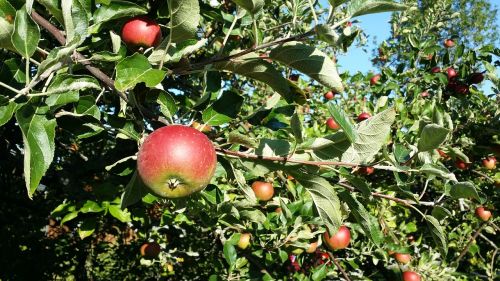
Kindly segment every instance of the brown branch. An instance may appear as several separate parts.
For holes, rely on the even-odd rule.
[[[333,254],[329,252],[330,253],[328,253],[330,257],[336,266],[340,271],[344,277],[347,281],[351,281],[351,280],[346,272],[341,266],[339,262],[338,262]]]
[[[464,257],[467,252],[469,248],[473,242],[484,228],[487,224],[486,220],[485,222],[482,222],[480,226],[476,231],[471,237],[465,247],[462,251],[457,259],[456,259],[454,263],[456,263],[458,267],[458,265],[459,261]]]

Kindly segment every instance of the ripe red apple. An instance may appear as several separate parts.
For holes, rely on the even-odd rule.
[[[326,124],[328,128],[332,130],[336,130],[340,129],[340,125],[331,117],[327,119]]]
[[[158,196],[166,198],[173,198],[184,197],[201,190],[208,185],[215,172],[217,161],[214,147],[210,140],[204,134],[193,128],[180,125],[170,125],[156,130],[147,137],[139,150],[137,158],[137,171],[145,185],[149,188],[151,192]]]
[[[402,264],[406,264],[410,262],[411,260],[411,256],[410,254],[396,253],[394,255],[395,260]]]
[[[370,80],[370,85],[374,85],[378,83],[377,82],[381,79],[381,74],[377,74],[373,76],[372,76]]]
[[[243,250],[247,248],[250,244],[251,233],[243,233],[241,235],[240,233],[240,238],[237,245],[238,245],[239,248]]]
[[[341,226],[336,234],[330,237],[328,231],[325,231],[324,236],[324,240],[326,244],[330,249],[334,250],[343,249],[345,248],[349,245],[350,241],[350,233],[349,229],[345,226]]]
[[[431,73],[437,73],[441,72],[441,68],[436,66],[437,67],[433,67],[431,70]]]
[[[254,192],[257,198],[258,199],[262,201],[267,201],[271,199],[273,197],[274,193],[274,188],[272,184],[267,182],[257,181],[256,181],[252,183],[252,189]]]
[[[481,73],[475,73],[471,74],[469,78],[469,82],[472,84],[477,84],[481,83],[484,79],[484,75]]]
[[[359,169],[359,173],[367,175],[370,175],[374,173],[375,169],[373,167],[369,166],[367,167],[362,167]]]
[[[446,159],[450,158],[449,155],[448,155],[443,151],[439,149],[437,149],[437,151],[442,158]]]
[[[496,157],[492,156],[489,157],[482,160],[482,162],[484,167],[489,170],[492,170],[496,168],[496,161],[497,163]]]
[[[407,272],[403,272],[402,277],[403,277],[403,281],[420,281],[421,279],[420,275],[412,271],[405,271]]]
[[[457,76],[457,72],[456,71],[454,68],[449,67],[448,69],[447,67],[447,74],[448,80],[451,80]]]
[[[148,243],[144,243],[140,248],[140,252],[141,256],[148,258],[156,258],[159,254],[161,252],[161,248],[159,244],[156,242],[146,242]]]
[[[449,48],[453,47],[455,44],[453,40],[451,39],[446,39],[444,42],[444,47]]]
[[[310,243],[308,248],[306,249],[306,253],[314,253],[316,250],[318,246],[318,242],[316,241],[311,243]]]
[[[122,40],[130,47],[134,48],[143,47],[147,48],[152,47],[156,47],[160,43],[162,39],[162,35],[160,27],[155,21],[147,17],[143,16],[138,16],[128,20],[123,26],[122,30],[121,35]]]
[[[324,94],[324,98],[327,100],[332,100],[334,97],[335,93],[331,92],[333,91],[328,91],[328,92]]]
[[[371,117],[371,115],[370,114],[366,112],[362,112],[362,113],[358,115],[357,120],[359,122],[360,122],[367,119]]]
[[[490,219],[492,215],[491,211],[481,206],[475,209],[475,214],[484,221],[488,221]]]
[[[469,164],[464,162],[463,160],[459,159],[458,158],[455,162],[455,166],[459,169],[464,170],[468,169]]]

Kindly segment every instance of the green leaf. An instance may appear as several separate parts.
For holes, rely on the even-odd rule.
[[[120,205],[121,209],[125,209],[125,208],[138,202],[148,193],[145,185],[136,171],[135,171],[131,179],[127,185],[121,197],[121,201]]]
[[[83,96],[80,98],[75,110],[75,113],[80,116],[85,115],[92,116],[95,120],[100,120],[101,115],[101,111],[99,109],[96,104],[95,98],[90,95],[86,95],[88,96]]]
[[[116,69],[116,74],[115,87],[120,91],[124,91],[133,88],[137,84],[143,82],[145,83],[147,87],[154,87],[162,81],[166,74],[164,71],[152,68],[148,61],[146,57],[139,53],[135,53],[135,54],[124,59],[117,64]]]
[[[40,30],[38,26],[31,18],[28,14],[24,5],[18,12],[17,10],[14,25],[14,29],[11,37],[12,43],[14,47],[23,57],[28,58],[32,56],[36,50],[38,43],[40,40]]]
[[[234,245],[228,241],[227,240],[224,244],[223,248],[223,252],[225,260],[226,260],[230,267],[231,267],[235,264],[237,257],[237,253]]]
[[[110,205],[108,209],[111,215],[120,221],[124,223],[126,222],[130,222],[131,220],[131,214],[126,210],[122,210],[119,205]]]
[[[79,1],[80,0],[66,0],[61,2],[61,6],[63,15],[67,43],[68,42],[74,41],[76,34],[79,39],[79,43],[82,43],[86,39],[88,32],[88,25],[90,20],[87,16],[87,13],[85,9]]]
[[[348,1],[349,0],[328,0],[328,1],[332,7],[333,8],[335,8],[344,3]]]
[[[158,96],[157,102],[160,106],[160,112],[167,118],[171,120],[172,120],[174,116],[178,109],[178,108],[173,97],[165,91],[159,90],[160,92]]]
[[[252,222],[258,223],[259,224],[263,224],[266,220],[266,216],[259,210],[243,210],[239,212],[241,216],[242,217],[246,218]]]
[[[448,247],[445,234],[443,229],[438,220],[430,215],[426,215],[425,218],[426,220],[432,236],[437,246],[443,257],[443,258],[446,257],[447,251],[448,251]]]
[[[289,171],[301,185],[303,185],[310,194],[315,204],[318,213],[328,229],[330,233],[335,233],[341,225],[342,221],[340,206],[340,202],[332,185],[322,177],[304,174],[293,171]]]
[[[270,58],[297,70],[311,77],[325,86],[330,88],[339,94],[344,91],[341,78],[338,74],[336,64],[331,60],[329,56],[317,49],[306,44],[295,42],[289,42],[275,48],[269,54]]]
[[[88,199],[80,209],[79,211],[83,213],[98,213],[103,211],[104,210],[97,202],[89,200]]]
[[[170,41],[174,43],[180,42],[194,37],[200,20],[200,8],[198,0],[168,0],[168,5],[170,16],[170,21],[169,25],[170,31]]]
[[[319,281],[324,279],[325,278],[326,278],[328,271],[326,265],[327,267],[327,263],[324,263],[318,267],[314,268],[314,272],[311,278],[314,281]]]
[[[60,1],[58,0],[37,0],[38,3],[42,4],[59,23],[63,24],[65,22],[64,21],[61,9],[60,8]]]
[[[377,218],[370,214],[363,204],[359,202],[356,198],[352,197],[349,191],[344,191],[338,194],[343,202],[347,203],[351,212],[356,220],[358,222],[365,233],[378,247],[384,240],[384,236],[380,228]]]
[[[443,207],[439,206],[434,206],[434,207],[431,214],[433,214],[431,215],[437,219],[437,220],[441,220],[447,217],[451,217],[452,215],[452,213],[447,209]]]
[[[16,11],[14,7],[6,0],[0,0],[0,49],[5,48],[11,50],[16,50],[12,45],[11,37],[14,27],[13,22],[8,20],[9,18],[13,19],[15,17]]]
[[[438,176],[442,178],[456,182],[457,180],[454,174],[449,171],[445,166],[437,164],[433,164],[427,163],[420,168],[420,171],[427,174],[434,175]]]
[[[203,111],[202,118],[205,124],[216,126],[228,123],[232,120],[237,117],[238,114],[243,103],[243,97],[231,91],[225,91],[220,98],[216,101],[209,107]]]
[[[16,119],[21,129],[23,138],[24,148],[24,175],[29,198],[31,198],[39,184],[41,179],[49,167],[54,157],[55,143],[54,145],[56,119],[48,119],[45,115],[49,107],[40,106],[35,108],[30,104],[26,104],[19,109],[16,113]]]
[[[67,213],[63,218],[61,221],[61,225],[63,225],[65,223],[74,219],[78,216],[78,211],[72,211],[74,212]]]
[[[96,218],[87,218],[85,219],[84,219],[81,225],[78,229],[78,234],[81,240],[85,239],[87,237],[91,236],[94,232],[97,226],[97,223]]]
[[[180,62],[181,58],[189,55],[193,53],[198,50],[206,44],[208,40],[204,38],[199,41],[195,39],[186,40],[182,42],[178,43],[172,43],[168,49],[166,56],[165,54],[165,50],[168,40],[163,42],[154,50],[148,58],[149,62],[154,63],[159,63],[164,55],[163,62],[166,63],[171,63]]]
[[[124,17],[130,18],[134,16],[139,15],[145,14],[148,12],[146,8],[138,5],[134,3],[126,1],[114,0],[108,5],[101,5],[94,13],[93,17],[94,23],[88,30],[92,33],[97,33],[103,23],[116,19]]]
[[[294,114],[291,119],[291,125],[292,132],[298,144],[303,142],[303,132],[302,119],[301,121],[297,113],[294,113]]]
[[[78,45],[78,41],[76,39],[63,47],[57,47],[51,50],[49,54],[45,60],[41,62],[40,66],[38,66],[38,70],[36,75],[34,79],[44,80],[53,72],[59,69],[64,65],[71,61],[70,57]]]
[[[350,0],[347,5],[347,14],[353,17],[369,14],[386,12],[399,11],[405,10],[408,8],[406,5],[402,4],[392,1],[365,0]]]
[[[246,135],[241,134],[236,131],[233,131],[229,133],[228,137],[228,141],[229,143],[240,144],[245,146],[249,148],[255,148],[259,145],[258,144],[253,138],[249,137]]]
[[[78,101],[79,97],[78,92],[81,90],[89,89],[93,89],[100,90],[101,88],[98,82],[94,77],[90,76],[80,76],[65,74],[59,74],[61,75],[56,75],[53,81],[44,93],[49,96],[45,101],[46,104],[50,106],[59,106]]]
[[[251,14],[253,15],[259,12],[263,7],[265,3],[264,0],[233,0],[236,4],[240,6]]]
[[[420,138],[418,142],[418,150],[422,152],[432,150],[437,148],[445,141],[447,136],[448,136],[449,130],[441,126],[434,124],[427,124],[423,129],[420,135]]]
[[[285,140],[274,140],[265,138],[260,140],[259,145],[255,152],[257,155],[262,156],[268,157],[285,156],[289,154],[291,149],[291,146],[289,142]]]
[[[16,111],[19,106],[15,103],[13,102],[4,106],[0,106],[0,127],[7,123],[12,117],[13,115]]]
[[[351,121],[351,120],[343,110],[337,105],[333,103],[329,102],[328,105],[328,109],[333,118],[340,126],[348,138],[351,143],[355,143],[357,138],[357,133],[354,126]]]
[[[453,185],[450,190],[450,196],[455,199],[464,198],[473,198],[481,202],[482,200],[479,195],[477,191],[476,186],[471,182],[460,182]]]

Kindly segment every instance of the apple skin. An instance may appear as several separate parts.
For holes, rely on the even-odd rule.
[[[467,170],[469,165],[462,160],[461,159],[458,159],[455,161],[455,165],[458,169],[463,170]]]
[[[349,229],[345,226],[341,226],[336,234],[330,237],[327,230],[326,232],[325,230],[324,237],[324,241],[327,246],[331,249],[333,250],[337,250],[346,248],[349,244],[350,242],[350,238],[351,238]]]
[[[450,67],[451,68],[447,68],[447,74],[448,80],[451,80],[457,76],[457,73],[455,69]]]
[[[361,167],[359,170],[359,171],[361,174],[370,175],[374,173],[375,169],[373,167],[369,166],[367,167]]]
[[[126,45],[132,48],[144,47],[147,48],[152,47],[156,47],[160,43],[162,39],[162,35],[160,27],[155,21],[147,17],[143,16],[139,16],[130,19],[123,25],[121,35],[122,40],[124,41]]]
[[[340,125],[331,117],[327,119],[326,124],[329,129],[334,130],[335,130],[335,131],[340,129]]]
[[[403,281],[420,281],[421,279],[420,275],[412,271],[405,271],[407,272],[403,272],[402,277],[403,277]]]
[[[484,207],[480,206],[475,209],[475,212],[476,216],[477,216],[484,221],[488,221],[491,217],[492,215],[491,211],[490,211]]]
[[[419,95],[423,98],[429,97],[429,92],[428,91],[424,91]]]
[[[306,249],[306,253],[314,253],[316,250],[318,246],[318,242],[316,241],[311,243],[310,243],[308,248]]]
[[[366,112],[362,112],[362,113],[358,115],[357,120],[359,122],[360,122],[367,119],[371,117],[371,115],[370,114]]]
[[[441,72],[441,68],[436,66],[437,67],[433,67],[431,70],[431,73],[437,73]]]
[[[481,73],[475,73],[471,74],[469,78],[469,82],[472,84],[477,84],[481,83],[484,79],[484,75]]]
[[[161,252],[161,248],[159,244],[156,242],[146,242],[148,243],[144,243],[140,248],[140,252],[141,256],[148,258],[156,258],[159,254]]]
[[[244,250],[245,249],[250,245],[250,241],[251,235],[250,233],[242,233],[240,236],[240,238],[237,245],[240,249]]]
[[[324,94],[324,98],[327,100],[331,100],[333,99],[335,95],[332,91],[328,91],[328,92]]]
[[[448,39],[444,40],[444,47],[449,48],[453,47],[455,44],[453,40],[451,39]]]
[[[402,264],[408,264],[411,260],[411,256],[410,254],[396,253],[394,255],[395,260]]]
[[[381,79],[381,74],[377,74],[373,76],[372,76],[370,80],[370,85],[374,85],[378,83],[377,82]]]
[[[273,197],[274,193],[274,188],[272,184],[267,182],[257,181],[256,181],[252,183],[252,189],[254,192],[257,198],[261,201],[267,201],[271,199]]]
[[[497,163],[496,157],[492,156],[491,156],[487,158],[482,160],[483,165],[486,169],[490,170],[494,170],[496,167],[496,161]]]
[[[156,195],[165,198],[175,198],[184,197],[201,190],[207,186],[214,174],[217,164],[216,153],[213,144],[204,134],[193,128],[180,125],[170,125],[156,130],[147,137],[139,150],[137,161],[137,170],[139,175],[146,186]]]

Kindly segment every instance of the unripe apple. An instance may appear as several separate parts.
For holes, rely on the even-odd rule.
[[[340,129],[340,125],[331,117],[327,119],[326,124],[328,128],[332,130],[336,130]]]
[[[457,72],[456,71],[454,68],[449,67],[448,69],[447,67],[447,74],[448,80],[451,80],[457,76]]]
[[[343,249],[347,247],[349,245],[350,241],[350,233],[349,229],[345,226],[341,226],[336,234],[330,237],[328,231],[325,231],[324,235],[324,239],[325,243],[330,249],[334,250]]]
[[[451,39],[446,39],[444,42],[444,47],[449,48],[453,47],[455,44],[453,40]]]
[[[362,113],[358,115],[357,120],[359,122],[360,122],[367,119],[371,117],[371,115],[370,114],[366,112],[362,112]]]
[[[481,73],[475,73],[471,74],[469,78],[469,82],[472,84],[477,84],[481,83],[484,79],[484,75]]]
[[[436,66],[437,67],[433,67],[431,70],[431,73],[437,73],[441,72],[441,68]]]
[[[378,83],[377,82],[381,79],[381,74],[377,74],[373,76],[372,76],[370,80],[370,85],[374,85]]]
[[[403,272],[402,277],[403,277],[403,281],[420,281],[421,279],[420,275],[412,271],[405,271],[407,272]]]
[[[331,100],[333,99],[335,94],[331,91],[328,91],[328,92],[324,94],[324,98],[327,100]]]
[[[488,221],[490,219],[492,215],[491,211],[481,206],[475,209],[475,214],[484,221]]]
[[[159,244],[156,242],[146,242],[148,243],[144,243],[140,248],[140,255],[146,258],[156,258],[159,254],[161,252],[161,248]]]
[[[394,255],[395,260],[402,264],[406,264],[410,262],[411,260],[411,256],[410,254],[396,253]]]
[[[159,25],[153,20],[147,17],[143,16],[137,16],[127,21],[122,28],[121,37],[127,46],[134,48],[144,47],[147,48],[151,47],[155,47],[161,42],[162,38],[161,30]]]
[[[217,161],[214,147],[210,140],[204,134],[193,128],[180,125],[170,125],[156,130],[147,137],[139,150],[137,158],[137,171],[145,185],[149,188],[151,192],[158,196],[166,198],[175,198],[184,197],[201,190],[208,185],[215,172]]]
[[[306,253],[314,253],[316,250],[318,246],[318,242],[316,241],[311,243],[310,243],[308,248],[306,249]]]
[[[257,181],[256,181],[252,183],[252,189],[254,192],[257,198],[258,199],[262,201],[267,201],[271,199],[273,197],[274,193],[274,188],[272,184],[267,182]]]
[[[459,169],[464,170],[468,169],[469,164],[464,162],[463,160],[459,159],[458,158],[455,162],[455,166]]]
[[[250,245],[250,241],[251,235],[250,233],[242,233],[241,235],[240,233],[240,238],[237,245],[240,249],[244,250],[245,249]]]
[[[497,163],[496,157],[492,156],[489,157],[482,160],[482,162],[484,167],[489,170],[492,170],[496,168],[496,161]]]

